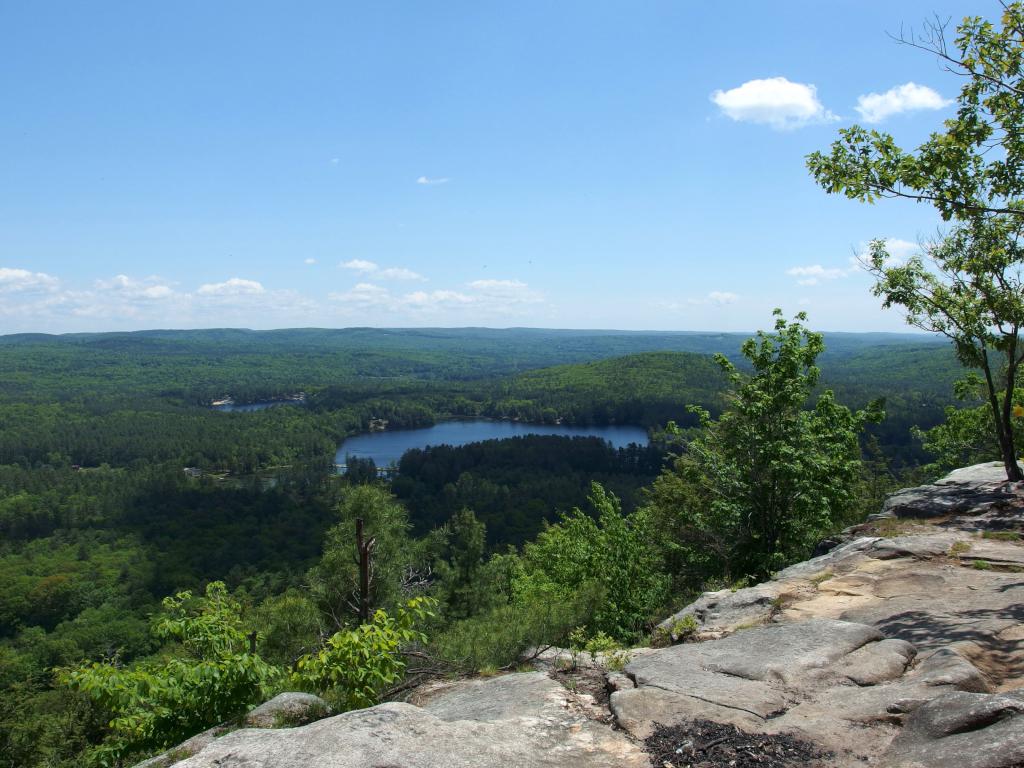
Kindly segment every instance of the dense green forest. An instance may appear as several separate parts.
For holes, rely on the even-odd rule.
[[[344,437],[366,430],[372,419],[387,419],[391,428],[421,426],[458,416],[586,425],[629,424],[647,427],[655,438],[649,446],[617,450],[594,438],[533,437],[408,452],[393,483],[361,513],[369,518],[388,507],[396,543],[391,555],[404,578],[427,585],[442,607],[432,626],[437,652],[458,669],[502,663],[520,644],[580,623],[596,609],[589,576],[579,573],[571,596],[537,598],[553,588],[545,565],[565,529],[593,538],[595,548],[623,521],[648,512],[646,488],[673,465],[670,454],[703,429],[694,404],[715,419],[730,407],[730,378],[708,353],[721,351],[746,375],[755,371],[736,334],[641,334],[612,332],[354,329],[259,332],[229,330],[0,337],[0,684],[0,766],[76,765],[79,753],[102,740],[108,715],[83,693],[55,684],[52,670],[88,659],[117,658],[120,663],[171,653],[184,641],[150,634],[150,621],[165,596],[223,581],[248,623],[259,622],[263,646],[276,663],[289,664],[309,640],[342,626],[323,621],[334,587],[323,565],[347,542],[346,511],[359,505],[357,478],[338,477],[331,462]],[[839,402],[856,409],[879,397],[886,399],[887,420],[865,427],[881,487],[925,458],[909,427],[939,424],[961,371],[947,347],[913,335],[828,335],[814,392],[833,389]],[[650,605],[590,620],[626,640],[642,630],[641,614],[666,600],[668,581],[640,587]],[[252,412],[225,413],[208,407],[226,395],[243,404],[300,394],[304,403]],[[379,597],[379,604],[397,612],[408,589]],[[495,622],[521,627],[515,638],[494,632]],[[684,578],[671,592],[680,595],[700,585]],[[578,507],[583,518],[561,518]],[[683,432],[663,432],[670,421]]]

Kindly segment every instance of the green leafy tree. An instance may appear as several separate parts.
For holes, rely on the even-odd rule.
[[[974,407],[946,407],[946,421],[928,430],[914,429],[915,436],[922,441],[923,447],[936,458],[927,469],[933,473],[943,472],[975,463],[1000,459],[1001,450],[996,437],[997,431],[993,423],[993,411],[987,403]],[[1024,403],[1024,391],[1017,389],[1013,397],[1014,406],[1011,411],[1014,445],[1024,445],[1024,407],[1018,404]],[[960,394],[966,394],[969,382],[965,382]]]
[[[742,345],[742,353],[751,363],[753,374],[742,373],[721,354],[716,359],[732,383],[728,408],[716,422],[705,410],[697,408],[703,430],[652,487],[645,512],[658,535],[672,570],[685,581],[709,578],[762,577],[809,552],[814,543],[853,506],[861,469],[858,436],[866,422],[882,418],[879,403],[855,413],[836,402],[830,390],[824,392],[807,408],[820,373],[814,362],[824,348],[822,335],[807,331],[803,312],[788,323],[776,309],[774,333],[760,332]]]
[[[434,599],[418,596],[409,601],[391,616],[382,610],[376,611],[369,622],[350,629],[344,629],[331,636],[317,653],[306,655],[298,660],[292,681],[299,686],[326,696],[338,709],[347,710],[371,706],[378,703],[380,695],[403,677],[407,666],[403,651],[413,644],[424,644],[427,638],[419,628],[433,613]]]
[[[893,264],[882,240],[873,241],[866,266],[876,280],[874,294],[884,297],[884,307],[902,306],[910,324],[951,338],[962,364],[982,370],[986,398],[1008,480],[1024,480],[1017,458],[1012,425],[1012,398],[1024,352],[1019,336],[1024,322],[1024,281],[1021,274],[1024,226],[1024,2],[1005,3],[999,25],[975,16],[962,19],[951,47],[946,40],[944,24],[928,24],[921,38],[906,38],[902,41],[935,54],[964,81],[957,100],[957,113],[913,153],[901,149],[890,134],[855,126],[842,130],[828,153],[815,152],[808,157],[808,168],[824,190],[869,203],[882,198],[903,198],[933,204],[944,220],[955,223],[951,233],[923,247],[927,260],[917,255],[904,264]]]
[[[162,641],[179,643],[180,653],[125,668],[114,662],[97,662],[57,672],[60,683],[87,695],[112,714],[109,739],[90,756],[96,765],[116,765],[127,755],[169,747],[209,727],[226,720],[263,701],[269,685],[281,674],[253,651],[242,624],[239,604],[230,598],[223,583],[214,581],[207,588],[204,597],[197,598],[187,591],[163,600],[163,612],[153,623],[153,633]]]
[[[602,631],[619,640],[631,640],[637,637],[656,610],[664,605],[668,583],[656,554],[650,546],[642,518],[623,515],[618,499],[594,482],[590,498],[594,516],[589,515],[577,508],[563,515],[559,523],[548,527],[531,543],[524,548],[520,573],[513,579],[513,591],[519,601],[545,601],[553,596],[563,598],[588,588],[600,588],[601,597],[588,624],[593,631]]]
[[[855,125],[840,131],[840,138],[832,144],[830,153],[814,152],[808,158],[808,167],[820,185],[829,192],[865,202],[897,197],[933,204],[945,220],[969,221],[994,215],[1024,218],[1024,54],[1024,2],[1006,2],[999,25],[979,17],[965,17],[959,25],[951,48],[943,23],[926,23],[922,37],[904,37],[901,41],[934,54],[964,82],[957,100],[957,113],[913,153],[899,148],[890,134]]]
[[[1024,241],[1024,221],[1003,216],[958,226],[948,237],[925,246],[928,263],[918,254],[902,264],[892,264],[883,240],[872,242],[867,269],[876,279],[874,294],[884,297],[884,307],[902,306],[911,325],[947,336],[952,342],[963,365],[980,369],[983,377],[983,390],[995,439],[1009,480],[1024,480],[1024,475],[1017,461],[1017,445],[1013,428],[1013,397],[1020,366],[1024,361],[1024,345],[1020,336],[1024,323]]]

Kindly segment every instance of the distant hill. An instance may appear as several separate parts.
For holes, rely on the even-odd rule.
[[[295,354],[305,351],[340,354],[356,361],[360,356],[411,357],[425,364],[417,374],[428,375],[437,355],[444,355],[446,368],[456,360],[463,362],[461,376],[484,376],[568,363],[575,363],[646,352],[665,351],[707,354],[719,352],[735,358],[748,333],[656,332],[603,330],[436,328],[399,329],[363,328],[328,329],[310,328],[257,331],[242,329],[165,330],[80,334],[19,334],[0,336],[0,346],[64,347],[141,354],[243,355],[257,353],[278,353]],[[826,333],[828,356],[843,357],[865,350],[911,345],[927,347],[947,346],[938,338],[921,334],[851,333]]]
[[[722,394],[727,384],[724,374],[710,355],[682,352],[648,352],[584,363],[564,365],[534,370],[511,377],[503,383],[504,392],[496,404],[498,415],[530,418],[516,409],[526,402],[539,411],[534,417],[554,412],[569,422],[594,424],[625,423],[653,426],[671,420],[686,420],[686,404],[699,404],[717,412],[722,404]]]

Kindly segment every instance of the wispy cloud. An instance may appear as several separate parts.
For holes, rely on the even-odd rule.
[[[174,296],[175,292],[171,285],[157,277],[138,279],[123,274],[119,274],[108,280],[97,280],[94,284],[97,291],[115,296],[121,299],[154,301],[168,299]]]
[[[57,278],[42,272],[32,272],[25,269],[0,267],[0,293],[31,292],[49,292],[57,289],[59,282]]]
[[[916,242],[894,237],[884,239],[885,248],[889,255],[888,265],[898,265],[906,263],[910,257],[923,252],[922,246]],[[859,262],[867,258],[869,254],[869,244],[862,242],[853,261]]]
[[[342,268],[352,270],[361,273],[370,273],[374,272],[378,269],[378,265],[374,262],[361,259],[354,259],[338,264]]]
[[[420,185],[439,185],[448,183],[451,180],[447,177],[436,177],[420,176],[416,179],[416,183]]]
[[[702,297],[688,299],[686,303],[691,306],[709,305],[722,306],[733,304],[737,302],[740,298],[738,294],[726,291],[712,291]],[[676,309],[679,305],[674,305]]]
[[[381,269],[376,272],[374,276],[380,279],[391,280],[424,281],[426,278],[412,270],[405,268],[395,267]]]
[[[425,277],[415,271],[402,267],[392,267],[382,268],[375,262],[362,259],[354,259],[340,264],[341,268],[352,270],[362,275],[371,276],[375,279],[414,281],[426,281]]]
[[[260,282],[241,278],[235,277],[221,283],[205,284],[200,286],[197,292],[200,295],[231,296],[263,294],[266,290]]]
[[[823,281],[828,281],[847,277],[859,269],[855,259],[851,259],[850,265],[844,268],[836,267],[826,267],[820,264],[794,267],[787,270],[785,274],[798,278],[798,285],[810,286],[815,285]]]
[[[894,87],[883,93],[871,93],[859,96],[855,108],[866,123],[878,123],[893,115],[914,111],[941,109],[953,103],[951,99],[945,99],[937,92],[929,87],[910,82]]]
[[[466,284],[464,289],[439,289],[431,291],[414,291],[400,294],[391,292],[387,288],[368,282],[359,283],[348,291],[331,293],[328,298],[340,305],[343,311],[375,309],[385,312],[390,316],[405,315],[414,317],[455,313],[454,317],[465,319],[461,312],[470,311],[475,315],[501,316],[518,314],[528,307],[544,303],[544,298],[540,293],[531,289],[528,284],[517,280],[477,280]]]
[[[317,263],[317,259],[310,257],[305,259],[304,260],[304,264],[309,265],[313,265]]]
[[[838,120],[836,116],[819,101],[815,85],[793,82],[782,76],[764,79],[754,79],[728,90],[716,90],[710,97],[726,116],[735,121],[765,124],[779,130],[790,130],[814,123],[820,123]]]

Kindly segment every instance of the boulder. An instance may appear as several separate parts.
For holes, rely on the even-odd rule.
[[[244,729],[222,737],[197,754],[178,764],[177,768],[475,768],[648,768],[647,755],[622,735],[605,726],[576,721],[568,725],[556,718],[525,716],[491,721],[471,720],[446,720],[418,706],[401,703],[389,703],[328,718],[302,727],[275,731]]]
[[[992,507],[1016,502],[1019,491],[1016,484],[1007,482],[1002,462],[989,462],[955,470],[932,484],[901,490],[891,496],[884,502],[882,514],[886,516],[909,518],[935,518],[972,512],[978,514]]]
[[[312,694],[299,692],[284,692],[252,710],[243,717],[243,725],[255,728],[277,728],[307,724],[331,714],[331,707],[322,699]]]
[[[918,707],[908,718],[904,729],[893,741],[879,764],[885,768],[1011,768],[1024,764],[1024,695],[998,695],[956,692],[940,696]]]

